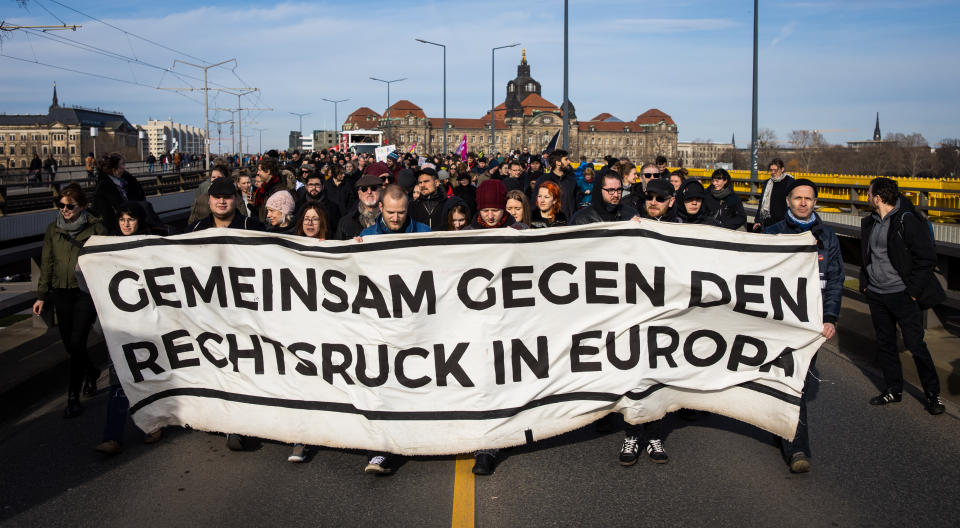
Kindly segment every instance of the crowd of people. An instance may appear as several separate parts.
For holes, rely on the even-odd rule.
[[[840,312],[844,272],[837,235],[816,214],[818,187],[813,181],[791,178],[778,158],[769,163],[772,177],[765,183],[754,222],[750,223],[726,169],[715,169],[707,187],[681,169],[671,172],[664,157],[645,163],[608,157],[600,167],[588,162],[572,167],[566,151],[556,150],[541,158],[525,150],[506,156],[418,156],[393,153],[381,162],[371,156],[325,151],[285,156],[271,150],[252,167],[235,168],[231,160],[217,159],[198,188],[186,231],[227,228],[262,231],[327,240],[357,240],[381,234],[509,228],[521,230],[606,222],[646,220],[703,225],[768,234],[811,232],[817,240],[823,305],[823,336],[832,339]],[[932,415],[944,412],[938,378],[923,337],[922,311],[942,301],[945,295],[934,275],[936,253],[928,222],[898,190],[895,180],[880,177],[872,180],[867,201],[874,212],[863,220],[863,264],[860,283],[869,301],[886,388],[868,403],[881,406],[901,401],[903,380],[896,340],[896,325],[902,329],[905,344],[914,357],[926,397],[925,409]],[[95,394],[99,372],[88,356],[85,341],[96,316],[91,298],[75,271],[80,248],[91,235],[171,234],[151,209],[136,178],[125,171],[123,157],[112,153],[100,159],[98,184],[91,202],[77,183],[64,186],[56,200],[58,214],[45,233],[36,314],[54,305],[63,342],[71,358],[65,418],[82,413],[81,396]],[[669,461],[664,442],[664,419],[641,425],[626,425],[618,458],[621,465],[634,465],[642,450],[657,464]],[[105,453],[121,452],[128,404],[111,366],[110,400],[103,441],[96,449]],[[791,472],[810,470],[806,396],[802,397],[797,437],[781,445]],[[387,453],[373,453],[364,469],[367,473],[388,474],[396,470],[398,457]],[[481,450],[475,454],[474,474],[492,474],[497,462],[497,450]],[[295,444],[287,460],[300,463],[306,459],[306,446]],[[248,442],[240,435],[228,434],[228,448],[243,450]],[[601,431],[613,425],[610,415],[596,424]],[[148,431],[147,442],[159,441],[162,431]],[[696,413],[683,411],[685,418],[696,418]]]

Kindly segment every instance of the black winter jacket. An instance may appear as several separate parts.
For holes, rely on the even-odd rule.
[[[709,189],[703,205],[711,216],[715,218],[719,223],[720,227],[732,230],[737,230],[745,224],[747,217],[741,200],[736,194],[732,192],[723,199],[715,198]]]
[[[112,232],[117,228],[118,215],[117,211],[120,205],[127,201],[135,201],[139,202],[146,201],[145,193],[136,178],[127,171],[119,179],[125,183],[126,193],[126,199],[118,187],[108,175],[101,174],[98,180],[91,209],[93,214],[100,218],[105,227]]]
[[[438,189],[430,195],[422,196],[411,202],[409,210],[409,214],[412,219],[427,225],[433,231],[446,230],[447,227],[444,215],[444,206],[447,199],[446,195]]]
[[[836,323],[840,313],[842,298],[843,285],[845,274],[838,238],[832,228],[823,223],[818,216],[812,226],[806,228],[794,222],[789,215],[783,220],[765,228],[764,233],[769,234],[798,234],[808,230],[813,234],[817,241],[818,262],[823,304],[823,322],[828,323]]]
[[[899,199],[900,208],[893,212],[887,242],[888,258],[906,286],[906,292],[917,301],[918,305],[924,309],[935,306],[946,299],[945,292],[934,274],[937,263],[937,255],[931,231],[928,224],[921,220],[920,214],[906,197],[901,195]],[[876,217],[872,214],[861,220],[861,251],[860,288],[863,293],[869,285],[868,266],[870,259],[870,250],[869,245],[870,235],[877,222]]]

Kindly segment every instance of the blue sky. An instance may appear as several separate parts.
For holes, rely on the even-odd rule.
[[[520,41],[547,100],[562,103],[562,3],[558,0],[507,1],[219,2],[170,1],[162,3],[67,0],[30,0],[25,10],[8,1],[2,18],[16,24],[82,23],[81,30],[58,35],[168,69],[176,59],[210,63],[236,57],[238,69],[211,69],[210,80],[224,87],[256,86],[260,95],[244,97],[243,106],[272,107],[274,112],[250,112],[244,135],[263,127],[264,148],[286,145],[287,133],[299,125],[291,112],[313,112],[304,119],[304,130],[333,127],[333,105],[320,99],[351,99],[340,105],[339,120],[361,105],[382,112],[387,105],[384,86],[367,78],[408,78],[391,89],[392,100],[410,99],[432,116],[442,116],[441,49],[414,42],[417,37],[447,44],[447,116],[480,118],[490,106],[490,47]],[[795,129],[820,129],[832,144],[871,136],[876,111],[884,132],[921,133],[932,145],[944,138],[960,136],[959,70],[955,56],[960,40],[960,2],[939,0],[811,1],[760,1],[760,126],[773,129],[782,141]],[[652,107],[668,112],[678,124],[681,140],[729,141],[734,132],[741,147],[748,141],[750,129],[752,1],[570,1],[570,97],[581,120],[607,111],[626,121]],[[120,110],[135,124],[157,117],[202,126],[201,92],[172,93],[150,87],[197,87],[201,83],[139,64],[84,51],[38,36],[15,32],[2,42],[3,54],[140,83],[148,87],[101,79],[1,57],[0,112],[43,113],[49,104],[51,84],[56,80],[62,103]],[[515,76],[521,48],[497,51],[495,100],[502,101],[506,82]],[[211,92],[211,107],[235,107],[237,98]],[[64,8],[64,4],[135,34],[131,36]],[[175,72],[199,78],[198,70],[177,64]],[[211,120],[229,120],[229,112],[211,113]],[[176,52],[139,40],[136,35],[163,44]]]

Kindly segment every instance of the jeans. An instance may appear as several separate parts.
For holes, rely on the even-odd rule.
[[[110,365],[110,391],[107,410],[107,416],[103,434],[103,441],[113,440],[122,443],[123,439],[123,434],[129,410],[129,402],[117,378],[114,366]]]
[[[59,329],[63,345],[70,357],[70,373],[68,391],[68,398],[78,399],[81,388],[85,377],[95,379],[99,372],[90,359],[87,347],[87,339],[96,317],[95,307],[89,294],[83,292],[77,287],[67,289],[54,289],[50,292],[57,316]]]
[[[791,456],[797,452],[803,452],[807,457],[811,456],[809,441],[807,411],[807,402],[811,393],[816,391],[816,387],[819,382],[815,372],[816,355],[815,354],[810,363],[808,371],[806,376],[799,406],[799,418],[795,436],[793,440],[780,439],[782,451],[788,462]]]
[[[896,326],[899,324],[905,346],[912,354],[923,389],[929,395],[940,395],[940,385],[938,376],[929,351],[924,341],[924,329],[922,312],[916,302],[905,292],[889,294],[878,294],[868,290],[866,294],[878,345],[878,362],[884,377],[885,387],[895,393],[901,393],[903,388],[902,366],[897,348],[897,337]]]

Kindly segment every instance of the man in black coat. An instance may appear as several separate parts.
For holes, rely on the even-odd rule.
[[[438,174],[434,169],[428,167],[421,170],[417,178],[417,184],[419,188],[419,197],[410,204],[409,214],[412,219],[427,225],[433,231],[447,230],[446,219],[443,214],[445,209],[444,205],[448,198],[440,188]]]
[[[327,239],[332,239],[335,234],[337,226],[343,214],[342,210],[338,203],[332,200],[330,196],[326,191],[323,176],[312,171],[306,178],[306,182],[303,187],[296,190],[295,197],[295,210],[294,217],[298,218],[308,202],[313,201],[318,202],[324,211],[326,218],[327,231],[325,237]]]
[[[608,222],[629,220],[637,215],[637,211],[621,201],[623,190],[622,181],[617,173],[611,171],[595,179],[592,193],[594,197],[590,205],[578,211],[573,217],[570,223],[574,225],[582,225],[600,222]]]
[[[925,410],[934,415],[942,414],[945,409],[941,399],[939,377],[924,339],[923,310],[934,306],[946,299],[945,293],[934,273],[937,257],[932,232],[928,223],[905,197],[901,196],[894,180],[881,177],[871,181],[867,199],[874,212],[861,221],[861,253],[860,288],[866,295],[878,343],[878,362],[883,373],[885,387],[881,394],[869,400],[871,405],[884,405],[901,401],[903,381],[902,370],[897,343],[896,326],[900,327],[904,345],[912,354],[926,398]]]
[[[367,227],[374,224],[380,212],[378,206],[382,184],[382,180],[372,174],[364,174],[355,184],[357,200],[353,206],[347,210],[337,225],[337,230],[333,238],[339,240],[350,240],[359,235]]]

